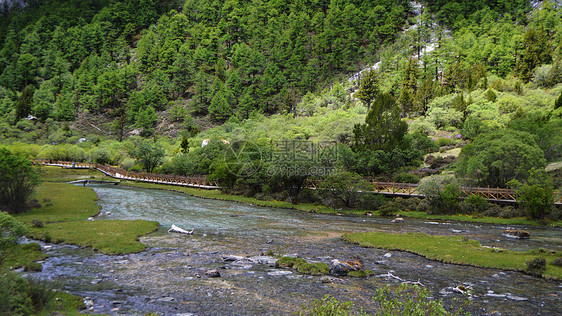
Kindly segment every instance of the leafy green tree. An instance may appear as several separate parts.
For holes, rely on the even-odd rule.
[[[407,124],[400,118],[400,111],[393,96],[387,93],[377,98],[374,103],[365,120],[365,124],[358,124],[354,126],[354,136],[355,144],[354,149],[359,151],[372,150],[386,150],[390,151],[396,148],[401,148],[405,147],[404,137],[407,131]]]
[[[433,214],[455,214],[458,210],[458,206],[460,194],[461,193],[459,184],[453,179],[446,179],[430,178],[422,181],[419,187],[419,191],[424,195],[430,206],[428,213]]]
[[[489,133],[478,135],[473,142],[465,146],[461,151],[457,164],[456,175],[468,182],[480,186],[501,187],[505,187],[506,183],[512,179],[523,180],[528,177],[528,170],[535,168],[540,169],[544,168],[546,164],[543,151],[539,147],[532,135],[527,133],[508,129],[504,129]]]
[[[32,194],[35,188],[40,182],[39,176],[31,164],[31,162],[25,158],[14,154],[4,148],[0,148],[0,208],[5,211],[12,214],[23,212],[25,210],[27,201]]]
[[[154,169],[156,167],[162,163],[165,153],[164,149],[160,145],[148,140],[143,141],[133,150],[132,155],[135,158],[143,165],[143,167],[146,172],[151,173]]]
[[[550,212],[553,206],[553,186],[547,173],[543,170],[531,169],[529,172],[529,177],[521,182],[515,179],[508,182],[508,185],[516,190],[517,200],[523,201],[523,206],[525,209],[527,216],[534,219],[544,219]]]
[[[331,173],[319,183],[318,193],[325,204],[335,209],[343,207],[346,208],[354,208],[360,200],[361,192],[369,191],[369,183],[361,176],[359,174],[339,169]]]

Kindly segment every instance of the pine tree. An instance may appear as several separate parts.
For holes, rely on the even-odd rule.
[[[355,93],[355,97],[359,99],[363,104],[367,106],[368,110],[369,110],[373,101],[380,95],[380,91],[377,71],[373,70],[370,70],[365,73],[361,79],[359,88],[357,92]]]

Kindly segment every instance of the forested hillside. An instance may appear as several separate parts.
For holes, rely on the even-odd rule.
[[[0,140],[12,150],[32,157],[109,163],[130,170],[142,170],[181,175],[204,174],[219,180],[227,189],[251,195],[287,194],[292,202],[298,194],[287,187],[313,176],[323,177],[344,172],[388,180],[416,182],[422,177],[443,172],[456,175],[456,182],[474,185],[521,188],[534,182],[551,189],[561,184],[560,167],[551,169],[550,177],[544,174],[545,166],[562,159],[562,22],[560,2],[552,1],[357,1],[353,0],[327,1],[222,1],[200,0],[154,2],[150,0],[54,1],[29,1],[27,6],[0,10]],[[248,173],[223,154],[227,144],[242,140],[252,142],[265,156],[249,158],[255,160],[273,156],[282,141],[331,142],[337,147],[337,157],[323,157],[317,161],[269,160],[261,171]],[[267,170],[283,170],[292,167],[327,171],[321,174],[274,174]],[[146,168],[146,157],[153,159]]]

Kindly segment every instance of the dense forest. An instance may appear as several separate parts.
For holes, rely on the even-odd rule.
[[[193,0],[155,2],[151,0],[112,1],[40,0],[0,8],[0,141],[13,152],[36,158],[85,161],[116,165],[128,170],[185,175],[206,175],[219,180],[228,191],[264,198],[316,200],[301,190],[306,178],[317,177],[336,184],[356,176],[415,183],[421,178],[438,174],[449,176],[435,181],[443,193],[460,184],[517,188],[523,194],[539,188],[552,200],[553,189],[561,186],[560,166],[545,170],[547,164],[555,165],[562,157],[562,22],[560,3],[549,1],[390,1],[386,0],[232,1]],[[310,148],[332,143],[335,153],[309,159],[278,157],[287,141],[311,143]],[[225,154],[225,148],[243,149],[242,141],[255,145],[259,154],[247,158],[252,161],[260,161],[258,170],[236,162],[238,156]],[[336,203],[334,197],[320,197],[321,202],[339,207],[355,207],[354,203]],[[459,207],[444,203],[439,207],[453,213]],[[322,172],[274,172],[275,170],[322,170]],[[376,207],[380,204],[368,201],[356,207]]]

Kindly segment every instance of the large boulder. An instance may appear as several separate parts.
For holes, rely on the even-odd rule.
[[[341,261],[337,259],[333,259],[331,263],[330,268],[330,274],[336,276],[343,276],[347,275],[350,271],[358,271],[362,269],[363,267],[362,263],[358,261]]]
[[[515,230],[509,229],[504,231],[503,235],[507,237],[519,239],[529,239],[530,237],[530,233],[524,230]]]

